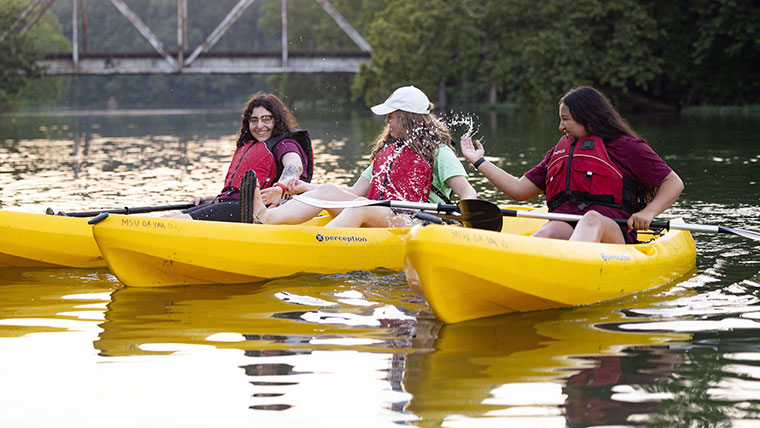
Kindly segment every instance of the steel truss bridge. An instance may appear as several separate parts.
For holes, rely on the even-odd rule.
[[[72,0],[72,49],[70,54],[49,53],[39,64],[45,66],[47,75],[82,75],[216,73],[313,73],[358,72],[360,64],[369,62],[372,48],[328,0],[315,0],[359,48],[357,52],[289,52],[287,26],[288,19],[287,8],[288,0],[282,0],[281,12],[282,32],[280,52],[210,52],[211,49],[255,0],[239,0],[210,34],[190,52],[187,41],[187,29],[188,23],[187,0],[177,0],[177,46],[175,51],[170,51],[136,13],[129,8],[124,0],[109,0],[115,7],[153,47],[156,52],[140,53],[96,53],[87,51],[87,0]],[[32,0],[13,25],[0,35],[0,41],[13,31],[23,34],[31,28],[56,0]]]

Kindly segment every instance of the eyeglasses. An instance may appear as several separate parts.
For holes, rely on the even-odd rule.
[[[252,116],[249,118],[249,122],[254,125],[257,125],[260,120],[262,124],[263,124],[267,125],[272,123],[273,119],[273,115],[264,115],[259,118],[259,117]]]

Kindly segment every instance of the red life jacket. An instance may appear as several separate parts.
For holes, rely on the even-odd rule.
[[[393,200],[417,202],[427,202],[431,191],[433,175],[432,166],[421,156],[410,149],[408,145],[396,140],[390,140],[377,154],[374,160],[371,180],[367,198],[374,200]]]
[[[242,178],[245,173],[251,169],[255,171],[261,189],[270,187],[274,184],[281,173],[275,158],[272,152],[274,147],[283,140],[288,138],[293,139],[299,143],[307,157],[306,181],[310,181],[313,174],[313,153],[308,132],[304,130],[293,129],[289,132],[271,138],[264,142],[250,141],[237,148],[234,154],[225,179],[225,184],[222,193],[234,194],[239,192]]]
[[[553,211],[562,203],[569,200],[577,203],[581,211],[595,204],[621,208],[631,213],[641,210],[636,184],[631,178],[624,176],[609,157],[603,140],[597,136],[588,136],[579,140],[566,136],[561,138],[555,147],[547,165],[546,188],[545,192],[549,211]]]

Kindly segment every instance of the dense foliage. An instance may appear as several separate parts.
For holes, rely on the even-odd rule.
[[[647,109],[698,104],[738,104],[757,103],[760,96],[760,14],[760,6],[751,0],[680,0],[669,2],[654,0],[620,0],[613,2],[598,0],[548,0],[544,1],[520,0],[419,0],[413,3],[402,0],[386,0],[387,7],[374,18],[366,37],[376,51],[372,64],[364,69],[354,81],[354,93],[371,99],[406,80],[417,82],[429,93],[443,86],[454,103],[483,103],[489,90],[497,91],[501,101],[515,101],[522,105],[541,105],[554,102],[571,87],[584,84],[597,86],[619,99]]]
[[[614,2],[594,0],[330,0],[333,4],[373,47],[372,60],[356,75],[335,74],[237,75],[100,76],[68,78],[59,102],[65,105],[104,105],[109,98],[124,106],[151,106],[238,105],[254,90],[274,90],[293,103],[323,107],[376,102],[399,85],[416,84],[439,103],[479,105],[494,102],[533,106],[552,104],[571,87],[586,84],[599,87],[622,103],[647,109],[706,104],[719,105],[758,104],[760,93],[760,7],[752,0],[619,0]],[[13,36],[0,43],[0,103],[7,104],[28,79],[38,77],[34,61],[41,53],[40,46],[51,46],[50,37],[71,36],[71,1],[57,1],[34,31],[22,37]],[[288,0],[290,51],[359,50],[314,0]],[[213,49],[219,51],[280,50],[280,0],[256,1]],[[153,49],[109,2],[87,2],[89,51],[145,52]],[[137,12],[171,51],[176,50],[176,1],[126,0],[130,7]],[[220,0],[212,2],[189,1],[189,50],[193,49],[210,33],[237,1]],[[1,0],[0,28],[5,28],[10,17],[25,1]]]
[[[61,27],[57,20],[51,15],[44,16],[37,25],[23,35],[18,34],[23,25],[19,24],[14,26],[25,4],[19,0],[0,0],[0,34],[6,34],[0,44],[0,110],[21,104],[23,98],[32,98],[40,102],[55,100],[60,83],[59,79],[40,79],[44,74],[44,70],[35,64],[37,60],[43,58],[46,49],[51,46],[56,47],[66,46],[67,42],[61,33]]]

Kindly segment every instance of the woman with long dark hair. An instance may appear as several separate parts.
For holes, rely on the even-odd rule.
[[[540,163],[518,178],[485,160],[481,142],[462,137],[461,144],[463,155],[492,183],[511,198],[522,201],[545,193],[550,212],[583,215],[579,222],[549,221],[534,236],[595,242],[620,243],[636,243],[636,230],[647,229],[654,218],[674,203],[684,188],[682,180],[633,130],[604,95],[596,89],[584,86],[572,89],[561,98],[559,105],[559,130],[565,134]],[[611,218],[628,218],[627,225],[620,226]]]

